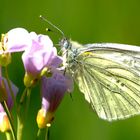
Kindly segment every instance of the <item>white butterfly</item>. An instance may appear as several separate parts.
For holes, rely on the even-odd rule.
[[[140,47],[131,45],[118,44],[114,43],[96,43],[92,44],[82,45],[76,42],[68,40],[64,37],[60,42],[60,45],[62,48],[64,56],[64,67],[66,68],[66,72],[72,75],[73,78],[79,87],[80,91],[84,94],[86,100],[90,103],[92,107],[97,113],[100,118],[110,121],[128,118],[135,115],[140,114]],[[45,18],[41,16],[41,18],[60,32],[64,36],[64,33],[57,27]]]
[[[135,115],[140,114],[140,47],[136,46],[120,44],[112,43],[98,43],[83,45],[81,45],[76,42],[70,41],[65,38],[63,38],[60,43],[60,44],[64,50],[65,58],[66,56],[66,72],[72,75],[72,76],[79,87],[80,91],[85,95],[85,99],[90,103],[92,107],[97,113],[100,118],[110,121],[127,118]]]

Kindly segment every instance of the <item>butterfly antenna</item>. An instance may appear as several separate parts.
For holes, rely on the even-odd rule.
[[[57,26],[52,23],[47,19],[41,15],[39,17],[50,25],[54,28],[59,31],[62,36],[65,36],[63,32],[62,33],[62,29],[61,31]]]

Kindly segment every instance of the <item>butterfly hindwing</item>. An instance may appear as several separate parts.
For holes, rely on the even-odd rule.
[[[73,72],[73,76],[81,91],[85,95],[85,99],[90,103],[97,113],[100,118],[110,121],[127,118],[136,114],[140,114],[140,52],[132,49],[123,49],[114,47],[108,43],[107,47],[103,46],[102,48],[102,44],[98,44],[98,46],[94,44],[89,46],[83,47],[77,55],[75,55],[75,62],[72,67]],[[136,49],[140,49],[137,46]]]

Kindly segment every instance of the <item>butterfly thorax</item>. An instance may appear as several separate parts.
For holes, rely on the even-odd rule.
[[[61,43],[59,43],[62,48],[63,56],[63,61],[64,59],[63,64],[64,66],[67,70],[67,72],[71,73],[71,74],[75,72],[76,68],[76,67],[78,64],[77,57],[79,52],[78,49],[79,51],[78,46],[77,48],[75,44],[76,42],[66,39],[68,38],[64,38],[59,42]]]

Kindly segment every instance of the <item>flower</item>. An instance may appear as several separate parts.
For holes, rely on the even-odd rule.
[[[10,92],[10,88],[9,90],[8,84],[5,78],[0,77],[0,92],[1,92],[0,94],[5,94],[6,92],[7,96],[6,102],[9,109],[10,110],[11,110],[13,106],[13,102]],[[0,131],[3,132],[10,130],[10,126],[7,114],[6,113],[4,110],[4,109],[1,103],[0,104]],[[11,82],[10,82],[12,90],[15,96],[16,96],[17,92],[18,92],[18,88]]]
[[[23,28],[15,28],[11,30],[6,34],[2,34],[2,36],[0,44],[0,65],[3,66],[7,66],[11,61],[11,53],[14,52],[18,52],[23,51],[28,47],[31,45],[31,41],[30,36],[28,32],[28,31]]]
[[[42,83],[41,87],[42,99],[42,106],[38,113],[37,118],[37,123],[39,128],[43,128],[47,125],[51,123],[54,117],[54,113],[61,102],[66,92],[71,90],[72,84],[72,80],[60,73],[54,73],[52,77],[48,78],[44,77],[42,77]]]
[[[7,34],[2,37],[2,42],[3,46],[1,47],[4,47],[0,49],[0,54],[5,53],[18,52],[23,51],[29,47],[29,45],[30,47],[32,42],[31,41],[29,32],[26,29],[22,28],[13,28],[15,29],[11,29],[10,32],[9,30]]]
[[[53,44],[50,38],[46,35],[37,35],[36,33],[32,32],[31,31],[30,35],[32,39],[32,46],[25,51],[22,56],[22,58],[24,65],[26,73],[25,75],[24,82],[26,86],[30,86],[31,85],[31,81],[39,77],[43,68],[48,67],[46,68],[56,67],[61,63],[62,63],[61,57],[57,56],[57,51],[55,47],[53,47]]]

